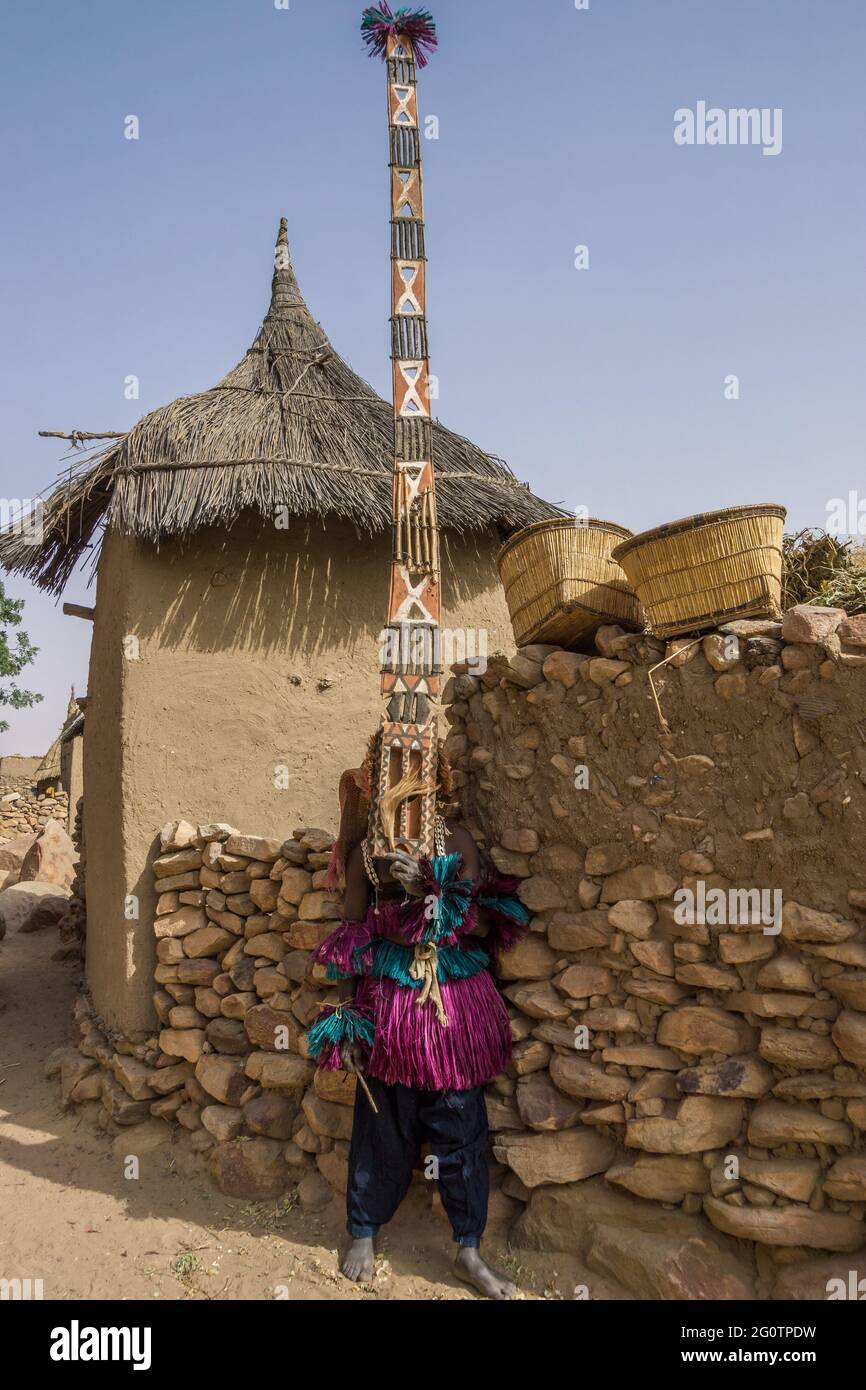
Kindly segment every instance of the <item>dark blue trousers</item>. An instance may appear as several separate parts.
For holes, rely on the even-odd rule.
[[[463,1091],[421,1091],[397,1084],[389,1086],[370,1076],[368,1083],[379,1110],[375,1115],[360,1085],[357,1089],[349,1161],[347,1200],[348,1229],[353,1238],[372,1237],[392,1218],[407,1192],[424,1140],[430,1155],[424,1162],[437,1184],[458,1245],[478,1247],[486,1224],[489,1189],[487,1144],[488,1128],[483,1086]]]

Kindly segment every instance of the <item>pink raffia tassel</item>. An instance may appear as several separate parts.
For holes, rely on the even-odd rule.
[[[429,11],[422,9],[413,10],[401,8],[393,12],[386,0],[379,0],[378,4],[369,7],[363,12],[361,24],[362,37],[371,56],[385,57],[388,39],[404,37],[411,43],[419,67],[426,67],[428,56],[439,46],[435,22]]]
[[[319,1062],[319,1070],[326,1071],[338,1071],[342,1070],[342,1060],[340,1047],[335,1046],[331,1046],[328,1053],[327,1057]]]
[[[480,971],[477,976],[441,983],[441,998],[450,1023],[441,1025],[431,1000],[419,1007],[416,991],[389,979],[364,979],[358,993],[357,1002],[373,1010],[375,1038],[366,1072],[388,1084],[399,1084],[424,1090],[467,1089],[488,1081],[505,1069],[511,1057],[511,1035],[507,1010],[488,971]]]
[[[343,921],[313,952],[313,962],[324,965],[333,964],[344,975],[354,975],[358,967],[367,957],[374,931],[370,918],[364,922],[355,922]],[[356,960],[355,951],[362,954]]]

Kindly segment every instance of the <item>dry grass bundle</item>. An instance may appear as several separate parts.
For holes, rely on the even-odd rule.
[[[866,566],[852,564],[846,569],[837,571],[835,575],[824,583],[816,602],[822,605],[844,609],[849,615],[866,614]]]
[[[794,535],[786,535],[784,540],[783,600],[785,608],[804,603],[841,608],[851,615],[866,612],[866,547],[832,535],[820,528],[809,528]]]
[[[270,307],[257,337],[242,361],[211,390],[179,399],[146,415],[125,437],[63,475],[44,507],[44,539],[39,546],[9,531],[0,538],[0,563],[53,593],[61,591],[101,524],[153,541],[215,525],[228,527],[244,511],[254,510],[270,521],[283,511],[287,516],[334,516],[351,521],[364,534],[390,529],[392,508],[393,409],[337,355],[303,300],[289,258],[285,219],[278,237]],[[500,526],[505,532],[562,513],[534,496],[500,460],[438,424],[431,425],[440,526],[457,533]],[[431,426],[413,419],[404,425],[420,458],[429,456]]]
[[[816,602],[823,584],[845,566],[850,547],[848,543],[818,528],[808,528],[798,533],[785,535],[783,543],[783,604],[786,609],[797,604]]]

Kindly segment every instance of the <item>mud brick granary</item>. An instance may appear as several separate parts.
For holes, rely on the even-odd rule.
[[[84,752],[85,824],[88,847],[88,975],[95,1003],[108,1021],[127,1031],[148,1027],[152,1018],[152,875],[147,871],[159,825],[187,813],[288,834],[297,823],[332,825],[339,772],[357,762],[380,710],[378,628],[391,556],[393,411],[337,354],[303,299],[293,270],[284,219],[278,233],[270,307],[248,353],[214,388],[159,408],[64,480],[46,502],[41,545],[4,537],[0,562],[58,594],[89,550],[96,555],[96,593]],[[493,558],[504,533],[555,512],[518,482],[504,464],[438,424],[434,428],[439,520],[450,581],[443,596],[443,628],[485,630],[492,651],[511,629]],[[126,918],[130,894],[137,898],[139,918]]]

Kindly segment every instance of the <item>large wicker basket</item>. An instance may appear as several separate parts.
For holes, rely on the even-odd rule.
[[[686,518],[631,537],[613,551],[646,610],[651,632],[663,637],[699,631],[734,618],[780,616],[783,527],[787,511],[776,504],[736,507]]]
[[[534,523],[518,532],[507,541],[498,554],[498,563],[518,647],[535,642],[547,642],[568,648],[588,643],[601,625],[614,622],[632,630],[644,626],[640,606],[619,565],[610,558],[613,548],[633,533],[613,523],[592,519],[585,522],[564,519]]]

